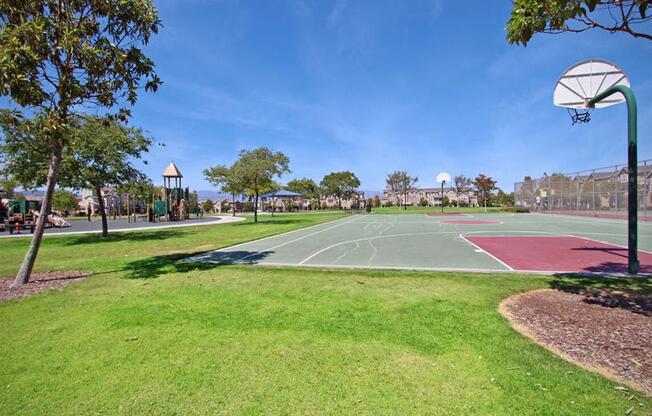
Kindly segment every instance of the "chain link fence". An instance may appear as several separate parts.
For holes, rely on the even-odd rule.
[[[514,188],[515,204],[517,208],[525,208],[535,212],[590,216],[609,218],[627,218],[628,180],[627,164],[623,164],[568,173],[553,173],[536,179],[526,176],[523,181],[515,183]],[[652,195],[649,190],[652,182],[652,159],[639,161],[638,172],[638,200],[639,218],[646,220],[652,220]]]

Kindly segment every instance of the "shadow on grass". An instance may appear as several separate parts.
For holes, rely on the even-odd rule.
[[[183,273],[198,270],[208,270],[222,266],[238,264],[256,264],[273,252],[231,251],[233,252],[209,252],[181,253],[156,256],[129,262],[123,270],[127,272],[127,277],[134,279],[147,279],[156,278],[169,273]]]
[[[550,284],[551,288],[583,296],[586,303],[608,307],[625,309],[635,313],[652,316],[652,277],[641,276],[637,277],[622,277],[574,274],[556,274]],[[595,267],[602,272],[606,269],[612,272],[618,266],[623,265],[607,263]]]
[[[188,234],[189,230],[177,230],[173,229],[153,230],[149,231],[132,231],[111,233],[109,230],[109,236],[103,237],[99,234],[93,234],[71,235],[65,241],[64,245],[77,245],[86,244],[120,242],[129,240],[140,241],[160,240],[179,237],[182,237]]]

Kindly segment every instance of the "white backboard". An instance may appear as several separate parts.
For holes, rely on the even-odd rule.
[[[592,98],[613,86],[618,85],[630,86],[629,81],[623,71],[617,65],[604,60],[594,59],[577,63],[567,70],[560,78],[555,87],[553,95],[554,105],[567,108],[584,109],[588,107],[587,102]],[[615,94],[595,104],[595,108],[601,108],[624,102],[624,97],[620,94]]]
[[[446,182],[450,182],[451,181],[451,177],[448,173],[444,172],[442,172],[438,174],[436,178],[436,181],[440,183]]]

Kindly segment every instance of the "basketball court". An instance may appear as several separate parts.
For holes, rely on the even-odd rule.
[[[353,215],[339,220],[226,248],[194,257],[193,261],[203,261],[218,264],[238,264],[340,268],[360,268],[496,272],[523,272],[546,273],[566,272],[583,273],[627,273],[627,222],[621,220],[533,214],[488,214],[438,215],[409,214],[383,215]],[[639,257],[641,273],[652,273],[652,224],[642,222],[639,226]]]

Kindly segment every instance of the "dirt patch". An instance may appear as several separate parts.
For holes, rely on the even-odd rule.
[[[14,279],[13,277],[0,280],[0,302],[27,296],[50,289],[58,289],[86,278],[90,274],[80,271],[60,271],[56,272],[33,273],[29,282],[23,285],[17,286],[12,286]]]
[[[595,302],[596,297],[578,293],[570,293],[549,289],[544,289],[513,296],[503,301],[499,306],[499,310],[519,332],[567,360],[591,371],[597,372],[612,380],[632,386],[652,396],[652,317],[645,312],[645,307],[639,307],[640,300],[624,302],[628,307],[619,306],[620,302],[606,303]]]

